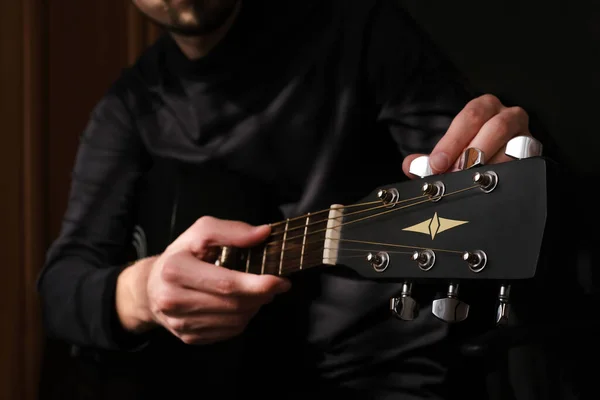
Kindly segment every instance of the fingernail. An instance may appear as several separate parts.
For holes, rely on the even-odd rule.
[[[438,172],[442,172],[447,170],[449,166],[449,159],[448,155],[444,152],[437,152],[439,153],[432,154],[429,159],[430,165],[434,170]]]

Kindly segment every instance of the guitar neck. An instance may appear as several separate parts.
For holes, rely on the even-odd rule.
[[[238,249],[224,248],[217,263],[239,271],[256,274],[268,274],[282,276],[286,276],[302,270],[316,267],[324,264],[329,265],[337,265],[337,260],[343,206],[334,205],[330,209],[285,220],[271,225],[271,234],[265,242],[255,247],[244,249]]]

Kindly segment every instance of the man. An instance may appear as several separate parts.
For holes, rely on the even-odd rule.
[[[433,172],[454,171],[459,156],[467,146],[482,149],[489,163],[508,161],[502,150],[510,138],[528,133],[528,115],[518,107],[506,107],[492,95],[472,98],[460,77],[393,0],[342,1],[208,0],[133,0],[139,10],[169,31],[121,76],[96,107],[82,138],[74,168],[72,189],[62,231],[50,250],[39,283],[47,332],[103,359],[99,369],[134,388],[136,399],[160,394],[175,398],[189,392],[206,399],[212,389],[227,399],[250,394],[281,398],[328,393],[355,398],[450,398],[455,366],[450,341],[453,330],[424,310],[416,320],[407,324],[389,317],[388,302],[400,290],[397,284],[373,282],[351,276],[341,268],[302,273],[288,278],[242,273],[213,265],[210,253],[217,245],[248,247],[265,240],[271,229],[264,224],[320,210],[336,203],[351,204],[380,185],[400,181],[415,157],[429,153]],[[137,261],[130,265],[127,252],[132,236],[136,236]]]

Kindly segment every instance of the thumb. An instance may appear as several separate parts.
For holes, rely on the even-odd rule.
[[[272,295],[284,293],[291,288],[291,283],[288,279],[268,274],[262,275],[250,274],[239,272],[239,282],[242,286],[243,292],[259,295]]]

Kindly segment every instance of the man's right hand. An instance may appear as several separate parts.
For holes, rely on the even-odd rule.
[[[256,275],[231,270],[217,266],[207,261],[211,248],[222,246],[249,247],[264,241],[271,231],[268,226],[254,227],[241,222],[222,220],[204,216],[180,236],[160,256],[141,260],[121,273],[117,283],[116,307],[122,324],[129,331],[141,331],[158,324],[163,326],[184,342],[190,344],[205,344],[225,340],[240,334],[262,306],[272,300],[274,296],[289,289],[290,283],[282,278],[270,275]]]

